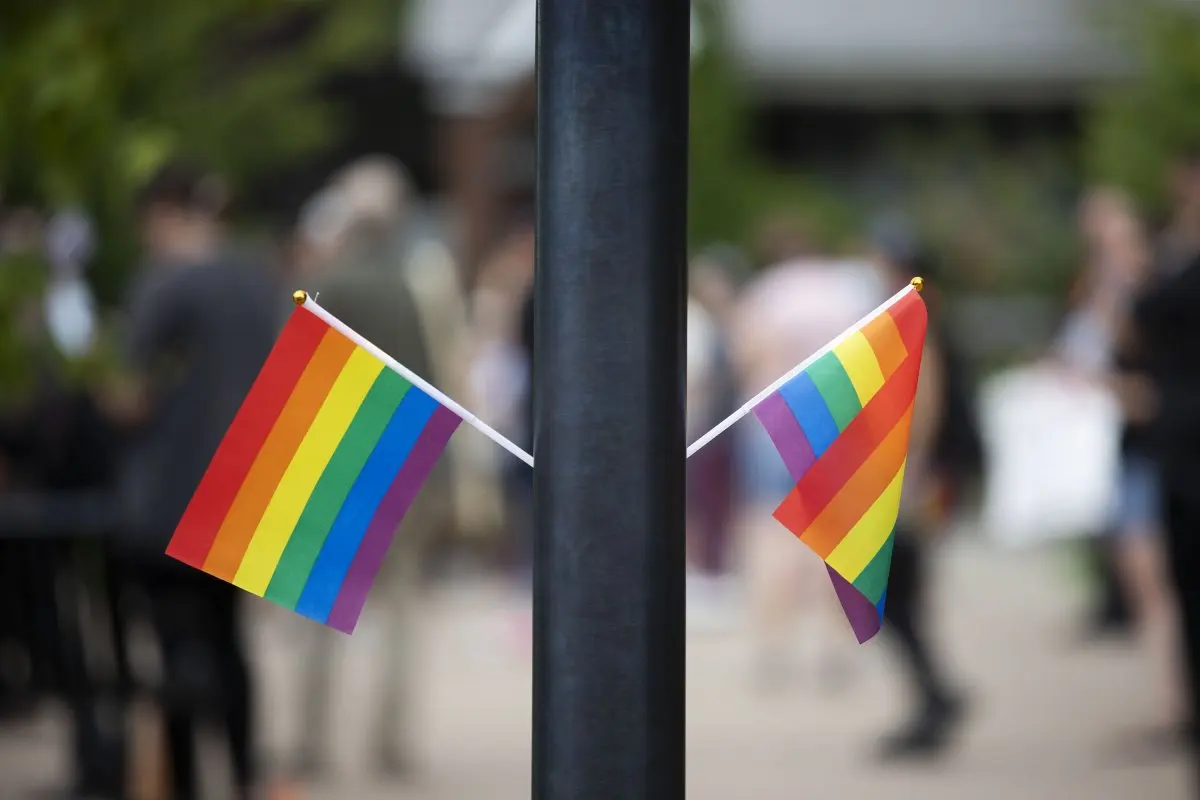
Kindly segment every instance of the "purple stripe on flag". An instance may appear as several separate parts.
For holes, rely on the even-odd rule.
[[[806,436],[791,409],[781,394],[777,392],[770,395],[754,408],[754,412],[771,438],[794,480],[798,482],[813,464],[815,460],[815,454]]]
[[[839,600],[859,643],[864,643],[878,633],[882,625],[882,614],[873,603],[827,564],[827,569]]]
[[[352,633],[360,616],[370,589],[379,571],[399,525],[447,444],[450,438],[461,422],[461,418],[443,406],[438,405],[384,497],[369,525],[359,548],[350,566],[327,621],[329,626],[346,633]]]

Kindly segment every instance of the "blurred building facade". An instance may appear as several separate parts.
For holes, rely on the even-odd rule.
[[[1074,101],[1091,85],[1124,69],[1119,55],[1098,35],[1088,4],[1070,0],[1010,0],[1004,4],[980,0],[911,0],[901,5],[880,0],[825,3],[818,0],[739,0],[726,4],[734,48],[755,90],[768,97],[805,103],[823,100],[868,104],[875,103],[1014,102],[1018,103]],[[417,0],[405,27],[402,50],[434,83],[440,108],[470,113],[494,103],[496,94],[524,79],[533,68],[535,3],[530,0]]]
[[[1070,136],[1087,89],[1127,69],[1119,50],[1108,45],[1087,4],[1069,0],[1014,0],[1010,2],[919,0],[898,4],[877,0],[824,3],[817,0],[739,0],[724,4],[731,48],[751,95],[758,146],[778,163],[808,170],[815,167],[842,185],[871,180],[878,195],[880,141],[902,124],[921,123],[932,113],[936,129],[961,114],[983,115],[985,128],[1008,140]],[[516,167],[532,178],[535,0],[416,0],[404,22],[400,48],[405,65],[428,82],[431,106],[443,134],[439,182],[452,206],[461,210],[460,226],[468,262],[477,258],[501,216],[496,182],[480,179]],[[693,27],[693,46],[702,46],[708,32]]]

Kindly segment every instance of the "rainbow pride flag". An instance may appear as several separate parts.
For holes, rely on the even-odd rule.
[[[772,388],[752,407],[797,483],[773,515],[824,560],[840,601],[860,644],[874,636],[881,629],[909,440],[909,434],[927,326],[927,310],[915,285],[906,288]]]
[[[347,634],[354,630],[370,589],[400,523],[466,412],[446,406],[450,401],[346,328],[302,293],[296,293],[298,303],[215,454],[167,548],[169,556]]]

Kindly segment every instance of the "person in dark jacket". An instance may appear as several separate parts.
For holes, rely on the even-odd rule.
[[[1157,273],[1135,304],[1134,321],[1146,349],[1147,383],[1127,382],[1123,388],[1128,403],[1135,401],[1153,408],[1151,432],[1161,488],[1166,553],[1174,588],[1183,645],[1184,688],[1191,752],[1197,766],[1194,795],[1200,797],[1200,656],[1200,151],[1191,152],[1178,160],[1173,177],[1176,194],[1175,218],[1166,238]]]
[[[931,625],[929,599],[932,542],[944,532],[952,512],[982,458],[969,380],[941,325],[936,288],[929,284],[923,293],[930,313],[919,391],[915,404],[902,503],[896,527],[884,619],[886,630],[906,670],[910,690],[916,701],[910,717],[896,730],[883,738],[878,756],[887,760],[938,755],[953,743],[967,711],[966,698],[950,676]],[[913,276],[923,276],[933,285],[930,260],[903,219],[878,220],[872,237],[878,263],[893,288],[903,287]]]
[[[251,676],[240,632],[240,589],[165,557],[164,551],[212,457],[272,347],[279,325],[279,290],[264,266],[247,262],[228,250],[219,216],[222,202],[218,184],[190,165],[169,164],[154,177],[141,197],[141,221],[148,262],[134,287],[128,322],[126,357],[132,379],[109,399],[111,412],[124,422],[128,437],[120,487],[128,520],[126,556],[132,580],[142,589],[160,647],[164,674],[163,706],[173,798],[185,800],[199,796],[196,732],[211,710],[220,712],[231,753],[236,790],[232,797],[249,798],[259,779],[253,763]]]

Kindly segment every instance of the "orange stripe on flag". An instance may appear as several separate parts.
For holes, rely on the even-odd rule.
[[[908,445],[912,408],[910,404],[908,411],[897,423],[870,456],[850,478],[828,504],[798,536],[823,559],[828,557],[892,482],[905,459]],[[776,518],[792,529],[787,506],[790,495],[776,513]]]
[[[888,378],[897,370],[907,354],[906,348],[894,321],[889,313],[882,313],[875,317],[862,328],[862,333],[871,346],[884,378]]]
[[[850,423],[806,473],[777,509],[774,517],[799,537],[824,510],[908,411],[914,400],[920,364],[920,350],[915,355],[908,357],[870,402]]]
[[[326,334],[266,440],[224,521],[204,565],[205,571],[228,582],[233,581],[249,543],[281,478],[355,346],[350,340],[335,330],[330,330]]]

